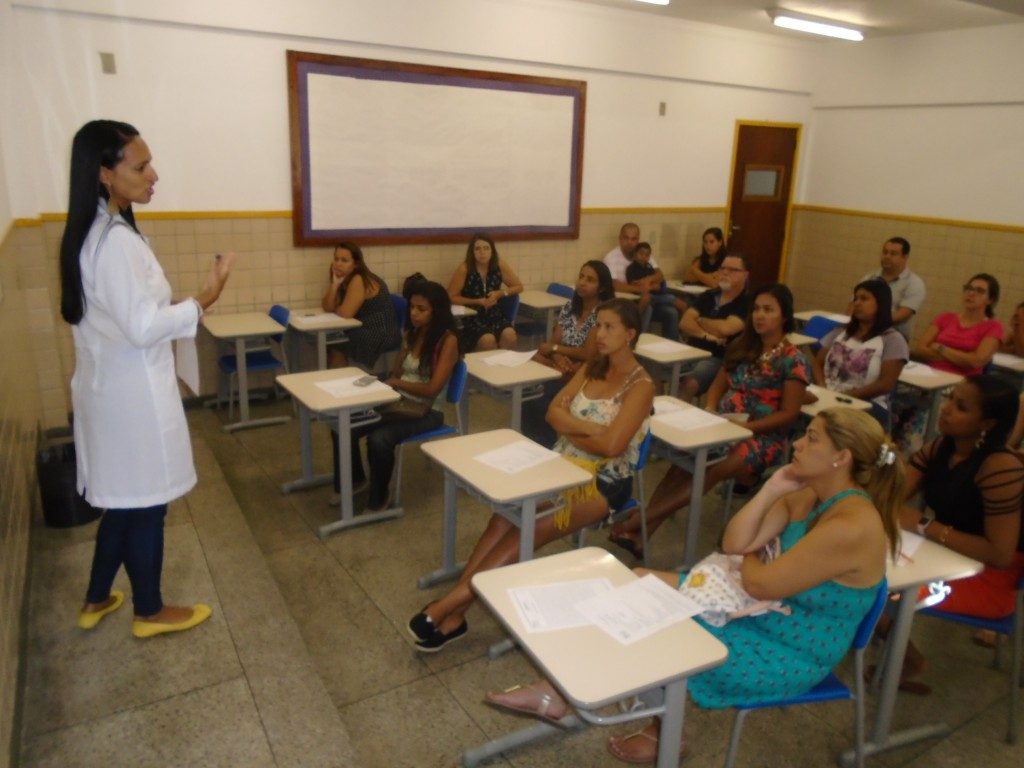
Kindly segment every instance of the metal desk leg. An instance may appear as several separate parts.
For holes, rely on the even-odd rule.
[[[545,325],[546,329],[545,341],[551,339],[555,323],[555,314],[557,310],[553,308],[548,308],[546,311]]]
[[[948,725],[941,723],[926,725],[891,734],[890,728],[907,645],[916,607],[917,587],[902,591],[896,619],[889,636],[886,658],[886,665],[870,740],[864,744],[864,757],[870,756],[908,745],[926,739],[943,735],[949,731]],[[846,768],[855,765],[856,759],[855,750],[851,749],[841,753],[839,763]]]
[[[532,560],[534,552],[537,498],[530,498],[523,501],[520,516],[520,539],[519,562],[524,562]]]
[[[930,400],[927,421],[925,430],[924,441],[927,442],[937,435],[937,420],[941,404],[941,400],[943,393],[947,390],[943,389],[935,389],[930,392]]]
[[[311,427],[311,411],[300,403],[299,408],[300,430],[300,448],[302,475],[299,479],[282,484],[281,491],[286,494],[294,491],[318,486],[326,484],[332,480],[332,475],[328,474],[314,476],[313,471]]]
[[[245,338],[235,338],[235,351],[238,382],[238,394],[240,413],[240,422],[245,422],[249,420],[248,379],[247,372],[247,360],[245,352]]]
[[[696,551],[700,522],[708,450],[706,447],[698,449],[694,457],[694,466],[691,496],[688,512],[687,531],[684,560],[684,568],[688,569],[693,566],[696,561]]]
[[[338,436],[339,448],[338,452],[341,504],[341,515],[339,520],[322,526],[318,530],[318,535],[322,539],[337,531],[347,528],[400,517],[404,514],[401,508],[394,508],[372,513],[365,512],[356,519],[354,513],[352,491],[351,462],[351,424],[350,413],[346,408],[338,412]]]
[[[326,341],[327,330],[318,330],[316,333],[317,357],[318,370],[326,370],[327,366]]]
[[[513,430],[521,433],[521,419],[522,401],[523,385],[520,384],[513,387],[511,391],[511,414],[510,425]]]
[[[664,715],[661,722],[657,762],[657,768],[677,768],[679,764],[679,751],[682,740],[686,693],[686,678],[669,683],[665,688]]]
[[[672,397],[678,397],[679,382],[682,366],[681,361],[672,364],[671,369],[669,387],[669,395]]]
[[[440,568],[419,578],[417,582],[418,588],[423,589],[454,578],[461,574],[465,564],[457,564],[455,560],[455,552],[457,525],[457,506],[456,501],[457,487],[454,475],[446,470],[444,477],[444,506],[442,536],[442,564]]]

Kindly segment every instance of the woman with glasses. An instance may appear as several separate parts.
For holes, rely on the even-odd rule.
[[[994,316],[994,309],[999,297],[1000,287],[996,278],[989,274],[981,273],[972,276],[963,286],[961,311],[941,313],[932,322],[912,352],[914,358],[937,369],[966,376],[979,375],[991,361],[1003,337],[1003,326]],[[894,410],[896,421],[894,433],[903,448],[912,453],[921,447],[926,427],[928,409],[927,398],[919,393],[901,391],[895,399]]]
[[[968,376],[980,374],[991,361],[1003,337],[1003,325],[994,318],[994,309],[999,297],[1000,287],[995,277],[985,273],[979,273],[970,278],[963,287],[962,307],[959,312],[942,313],[935,318],[914,350],[914,357],[938,369]]]

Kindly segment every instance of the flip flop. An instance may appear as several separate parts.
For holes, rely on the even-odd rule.
[[[901,676],[898,686],[899,691],[910,693],[915,695],[924,696],[931,694],[932,688],[928,684]],[[875,675],[876,665],[870,665],[865,669],[864,678],[866,682],[871,683]]]
[[[972,636],[973,643],[979,646],[990,649],[994,649],[998,643],[1002,643],[1008,640],[1008,636],[999,634],[991,630],[979,629]]]
[[[539,691],[531,685],[525,686],[515,685],[499,693],[488,692],[485,696],[485,702],[498,708],[516,712],[539,718],[560,727],[565,727],[562,721],[568,713],[568,704],[563,701],[566,710],[561,718],[556,718],[549,713],[556,700],[549,693]],[[506,696],[517,691],[530,691],[536,694],[536,703],[514,702]]]
[[[616,534],[613,532],[609,532],[608,539],[609,541],[630,553],[633,557],[639,560],[643,560],[644,553],[642,547],[634,540],[625,536]]]
[[[659,738],[650,734],[643,729],[619,737],[610,737],[606,743],[607,750],[611,755],[619,760],[630,764],[641,765],[656,764]],[[647,757],[638,757],[621,752],[619,746],[636,737],[640,737],[654,743],[654,751],[652,755]],[[684,740],[680,745],[679,758],[683,759],[688,751]]]

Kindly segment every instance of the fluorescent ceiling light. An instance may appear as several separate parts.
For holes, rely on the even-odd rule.
[[[641,2],[655,5],[666,6],[670,4],[670,0],[637,0],[637,2]]]
[[[862,41],[864,37],[862,31],[849,25],[831,20],[793,12],[777,8],[766,10],[775,26],[798,31],[838,38],[851,41]]]

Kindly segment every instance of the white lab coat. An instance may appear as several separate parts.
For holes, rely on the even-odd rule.
[[[79,255],[86,306],[82,320],[73,329],[77,365],[71,382],[77,462],[77,486],[91,504],[103,508],[149,507],[169,502],[190,490],[197,483],[186,420],[176,379],[171,339],[194,337],[202,310],[192,299],[171,305],[172,290],[149,244],[120,215],[112,216],[101,199],[96,218]]]

